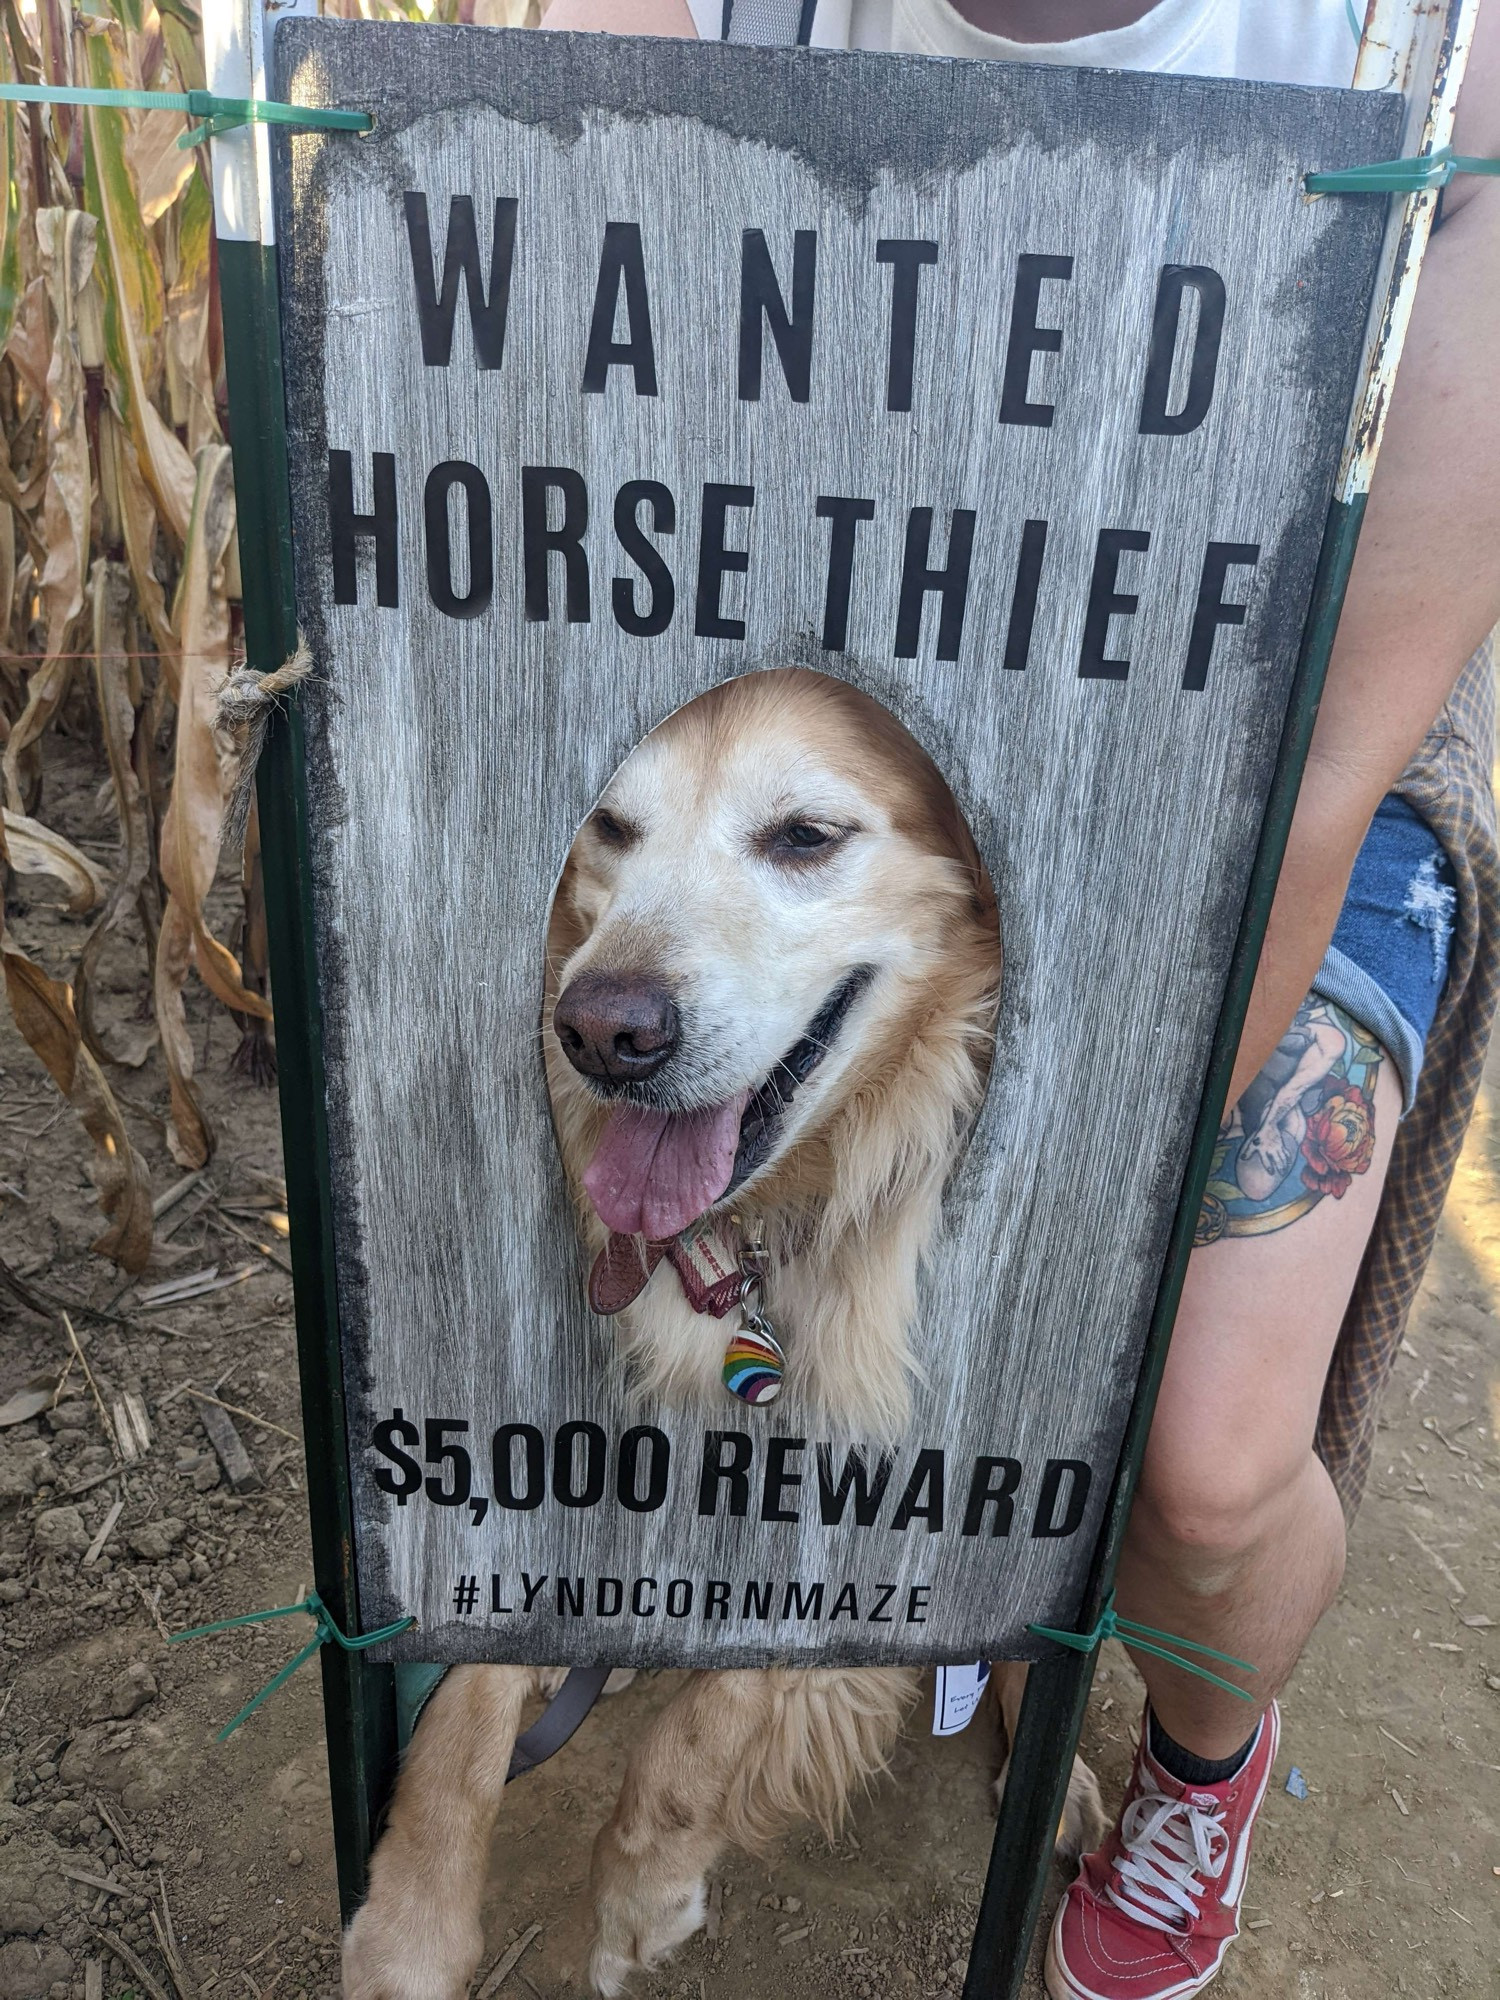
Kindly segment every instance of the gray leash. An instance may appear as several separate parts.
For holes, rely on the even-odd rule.
[[[805,46],[809,45],[817,0],[723,0],[721,39],[731,43],[774,47]]]
[[[514,1746],[506,1783],[525,1774],[551,1757],[564,1746],[586,1718],[597,1701],[612,1669],[605,1667],[575,1667],[569,1670],[561,1687],[534,1724],[518,1736]]]

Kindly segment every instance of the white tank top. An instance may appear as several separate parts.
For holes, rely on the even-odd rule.
[[[1138,21],[1121,28],[1056,42],[1021,42],[977,29],[949,0],[818,0],[811,40],[814,46],[1224,76],[1263,81],[1342,86],[1351,84],[1358,42],[1347,0],[1160,0]],[[718,39],[722,22],[722,0],[689,0],[701,36]]]

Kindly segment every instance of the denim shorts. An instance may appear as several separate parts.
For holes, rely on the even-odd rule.
[[[1403,800],[1391,794],[1382,801],[1358,855],[1333,938],[1313,985],[1314,992],[1345,1010],[1382,1044],[1402,1075],[1405,1114],[1414,1102],[1426,1042],[1446,981],[1456,901],[1455,877],[1447,853],[1425,820]]]

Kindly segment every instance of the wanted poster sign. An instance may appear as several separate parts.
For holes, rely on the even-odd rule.
[[[1073,1623],[1130,1404],[1279,743],[1363,339],[1383,218],[1380,203],[1307,199],[1301,174],[1390,154],[1400,105],[1351,93],[905,58],[297,19],[278,32],[281,96],[372,111],[370,135],[279,135],[277,193],[299,615],[318,666],[301,699],[337,1271],[363,1623],[418,1617],[392,1657],[714,1665],[1026,1656],[1028,1623]]]

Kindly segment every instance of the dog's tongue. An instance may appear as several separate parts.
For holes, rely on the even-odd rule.
[[[612,1113],[583,1178],[583,1186],[605,1226],[615,1233],[642,1235],[657,1242],[676,1236],[698,1218],[724,1193],[732,1176],[742,1114],[750,1094],[747,1090],[719,1106],[688,1114],[673,1114],[624,1105]]]

